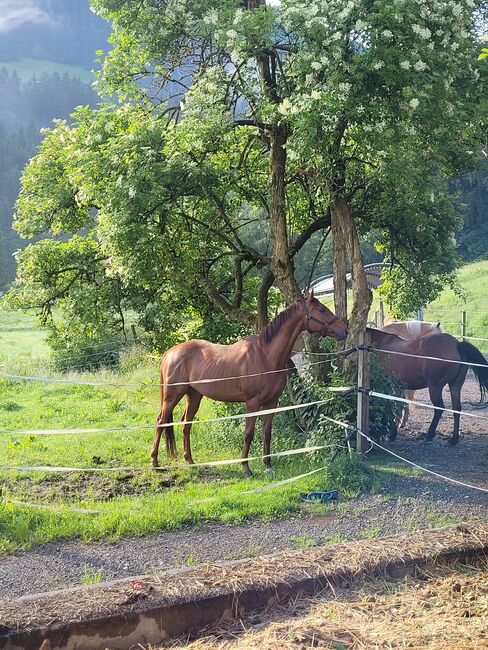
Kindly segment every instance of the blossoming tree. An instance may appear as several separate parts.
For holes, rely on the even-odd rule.
[[[133,290],[130,306],[137,311],[138,293],[144,296],[141,312],[160,277],[199,284],[182,291],[189,306],[201,300],[200,291],[228,317],[249,327],[267,320],[269,288],[275,283],[287,303],[299,296],[293,257],[316,231],[332,226],[336,311],[341,318],[347,317],[346,269],[352,270],[353,301],[350,322],[351,338],[364,326],[371,301],[360,246],[361,235],[375,231],[379,247],[394,265],[383,288],[390,302],[400,307],[422,304],[433,297],[456,267],[453,238],[458,221],[446,194],[446,178],[475,165],[486,114],[486,62],[479,60],[478,28],[485,15],[486,3],[480,0],[301,0],[284,0],[273,7],[260,0],[91,0],[93,9],[113,23],[113,50],[104,58],[99,91],[126,104],[94,112],[79,110],[73,130],[61,124],[48,134],[40,153],[25,173],[17,227],[35,235],[36,213],[44,229],[47,215],[62,215],[64,232],[89,222],[95,249],[103,254],[103,273]],[[25,270],[32,262],[32,249],[21,258],[20,285],[29,283]],[[55,147],[57,165],[48,169],[45,162]],[[255,229],[263,235],[258,243]]]

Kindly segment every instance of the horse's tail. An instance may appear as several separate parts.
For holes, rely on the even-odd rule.
[[[172,426],[165,427],[165,432],[166,450],[168,457],[176,457],[176,444],[174,432],[174,427]],[[173,419],[171,415],[169,422],[173,422]]]
[[[167,392],[165,366],[165,355],[163,355],[160,367],[160,387],[161,409],[161,415],[166,412],[166,404]],[[174,431],[174,426],[165,426],[164,429],[167,457],[176,457],[176,443]],[[173,422],[172,412],[165,424],[168,424]]]
[[[473,345],[464,341],[458,343],[458,349],[462,361],[479,365],[471,366],[478,380],[480,389],[481,401],[486,401],[486,399],[488,388],[488,362],[480,351]],[[479,367],[481,366],[487,366],[485,367]]]

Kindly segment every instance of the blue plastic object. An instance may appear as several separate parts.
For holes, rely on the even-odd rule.
[[[300,501],[304,502],[319,503],[324,503],[338,499],[338,490],[328,490],[326,491],[315,491],[307,493],[300,493]]]

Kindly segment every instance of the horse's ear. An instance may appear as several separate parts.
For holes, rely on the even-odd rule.
[[[310,300],[311,296],[311,294],[310,290],[306,290],[303,295],[303,299],[306,300]],[[313,296],[313,290],[312,292],[312,298]]]
[[[437,322],[436,326],[439,330],[441,325],[441,324],[440,320],[439,322]]]

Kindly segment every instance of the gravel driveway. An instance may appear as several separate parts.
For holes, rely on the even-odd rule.
[[[259,521],[242,525],[207,524],[196,530],[157,533],[137,538],[127,538],[115,543],[83,543],[76,541],[50,543],[25,552],[0,556],[0,600],[82,584],[84,580],[105,580],[150,573],[176,567],[250,556],[319,543],[336,542],[343,539],[366,538],[440,526],[457,521],[487,519],[488,493],[458,486],[409,468],[400,463],[391,468],[379,468],[384,475],[384,489],[381,494],[363,495],[351,501],[341,501],[320,513],[315,505],[313,515],[304,508],[301,514],[285,520],[269,522]],[[432,470],[488,489],[488,421],[462,417],[462,436],[458,447],[451,448],[441,436],[450,434],[452,417],[444,415],[439,430],[441,435],[431,443],[425,444],[417,439],[420,432],[425,431],[432,416],[432,411],[417,408],[412,412],[408,430],[401,431],[397,440],[391,447],[396,452]],[[476,383],[471,377],[465,385],[463,400],[477,401],[479,395]],[[418,391],[416,399],[428,401],[427,391]],[[488,417],[488,410],[470,411]]]

